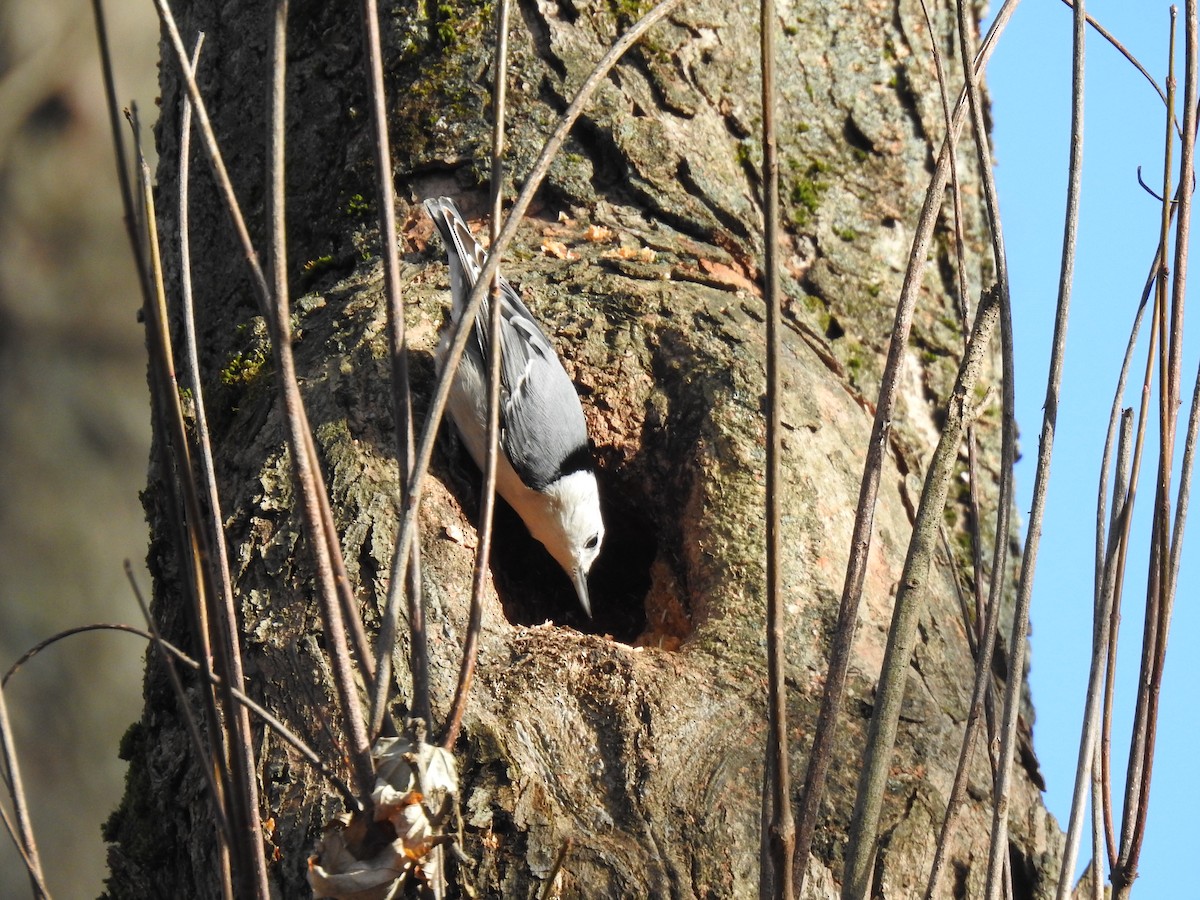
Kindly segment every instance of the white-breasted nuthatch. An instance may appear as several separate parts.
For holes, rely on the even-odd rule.
[[[508,282],[500,278],[501,317],[501,399],[497,490],[570,577],[584,611],[591,616],[587,577],[604,537],[593,459],[580,399],[551,343]],[[491,346],[489,332],[490,292],[480,307],[449,395],[448,410],[465,446],[480,469],[484,469],[487,444],[487,386]],[[452,322],[458,323],[469,294],[488,256],[475,240],[454,202],[446,197],[423,201],[446,246],[450,270]],[[449,328],[438,343],[437,364],[440,374],[449,344]]]

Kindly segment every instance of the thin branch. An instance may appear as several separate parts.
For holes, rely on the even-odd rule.
[[[333,568],[331,547],[336,543],[336,531],[331,532],[319,498],[327,495],[316,458],[314,441],[298,386],[290,334],[290,297],[286,266],[286,151],[286,82],[285,77],[287,0],[277,0],[276,32],[276,63],[273,67],[270,181],[271,249],[277,364],[283,377],[285,413],[291,438],[294,472],[302,491],[305,525],[314,539],[314,553],[321,588],[318,592],[332,673],[339,697],[356,787],[365,798],[374,786],[374,769],[370,751],[370,743],[346,638],[345,620],[358,617],[353,609],[345,616]]]
[[[1104,450],[1100,458],[1100,475],[1096,501],[1096,592],[1093,603],[1098,615],[1102,605],[1109,609],[1108,646],[1104,669],[1104,700],[1100,724],[1099,762],[1100,772],[1100,805],[1103,809],[1104,830],[1108,843],[1109,864],[1116,862],[1116,846],[1112,828],[1111,794],[1109,790],[1109,746],[1118,624],[1121,617],[1121,578],[1128,531],[1130,490],[1132,486],[1128,473],[1120,475],[1121,483],[1111,488],[1122,497],[1122,508],[1112,510],[1112,528],[1120,528],[1121,532],[1115,535],[1115,551],[1110,561],[1104,521],[1109,489],[1109,471],[1118,425],[1124,419],[1121,406],[1138,337],[1153,283],[1158,255],[1156,251],[1156,263],[1152,263],[1129,334],[1109,414],[1109,424],[1104,439]],[[1105,599],[1102,593],[1106,569],[1110,564],[1114,570],[1111,599]]]
[[[1150,561],[1147,582],[1142,651],[1134,718],[1130,736],[1130,749],[1127,764],[1124,801],[1117,859],[1111,870],[1115,896],[1126,896],[1136,875],[1136,863],[1130,857],[1137,818],[1142,805],[1141,796],[1149,722],[1147,715],[1151,683],[1150,670],[1161,598],[1162,575],[1168,562],[1163,551],[1168,538],[1162,530],[1170,524],[1161,507],[1169,502],[1169,448],[1160,447],[1158,472],[1152,517]],[[1170,204],[1164,199],[1161,213],[1151,338],[1143,387],[1143,410],[1147,405],[1156,351],[1159,364],[1159,439],[1165,445],[1173,439],[1166,432],[1170,391],[1167,371],[1170,339],[1168,335],[1168,307],[1169,247],[1171,216]],[[1175,75],[1177,7],[1171,6],[1170,18],[1167,87],[1169,120],[1175,103]],[[1173,134],[1168,124],[1164,146],[1163,183],[1162,197],[1171,196]],[[1141,440],[1147,417],[1139,422],[1139,444],[1135,462],[1140,461]]]
[[[842,894],[844,900],[869,896],[876,855],[880,817],[919,620],[925,606],[929,573],[934,561],[938,536],[961,439],[973,412],[967,406],[985,362],[990,339],[999,315],[999,289],[991,288],[981,298],[973,331],[946,406],[943,428],[929,464],[894,605],[880,680],[877,686],[849,834]]]
[[[203,677],[200,663],[177,646],[148,630],[122,623],[91,623],[58,632],[32,646],[8,669],[0,683],[0,687],[6,686],[8,682],[24,665],[49,647],[76,635],[100,631],[130,634],[160,647],[176,660]],[[350,810],[360,810],[361,806],[349,787],[327,767],[318,753],[265,708],[241,691],[233,690],[233,697],[294,749],[341,794]],[[214,674],[207,677],[210,684],[217,685],[221,679]],[[133,571],[130,566],[126,577]]]
[[[973,629],[969,617],[964,616],[964,623],[975,660],[975,670],[971,701],[954,778],[927,883],[925,898],[932,898],[939,883],[958,813],[967,791],[970,764],[981,725],[986,728],[989,739],[987,750],[995,784],[998,768],[993,740],[996,714],[992,677],[992,664],[1001,610],[1001,596],[1006,584],[1007,538],[1013,491],[1013,467],[1016,455],[1014,373],[1011,319],[1011,310],[1005,301],[1001,309],[1002,404],[1001,455],[992,564],[992,579],[985,599],[981,541],[974,540],[972,558],[975,583],[975,617]],[[975,491],[977,480],[977,452],[973,422],[967,431],[970,508],[973,522],[979,522],[979,507]],[[955,196],[956,232],[961,243],[961,200],[956,186]],[[927,9],[926,20],[936,61],[940,55]],[[965,301],[960,301],[964,343],[967,338]],[[960,260],[960,292],[965,292],[965,274]],[[942,99],[949,134],[950,114],[947,101]],[[951,151],[952,174],[955,156]]]
[[[24,790],[24,786],[3,690],[0,688],[0,751],[3,755],[5,781],[12,804],[16,820],[16,833],[13,833],[12,824],[7,824],[26,865],[35,897],[49,900],[50,895],[45,886],[45,880]]]
[[[1196,0],[1188,0],[1185,9],[1185,66],[1183,139],[1181,150],[1173,280],[1171,286],[1169,319],[1165,289],[1165,271],[1159,281],[1163,286],[1160,309],[1160,410],[1159,469],[1152,538],[1155,542],[1151,560],[1141,682],[1135,715],[1133,752],[1141,735],[1139,782],[1131,829],[1123,829],[1121,850],[1113,876],[1116,897],[1127,897],[1136,873],[1147,821],[1157,728],[1159,698],[1174,599],[1175,580],[1170,499],[1171,474],[1177,430],[1183,338],[1183,311],[1190,232],[1192,191],[1183,187],[1193,185],[1200,40]],[[1170,143],[1164,172],[1164,197],[1170,188]],[[1173,93],[1173,51],[1171,74],[1167,94]],[[1128,778],[1133,781],[1135,768],[1131,761]],[[1163,215],[1169,225],[1169,208]]]
[[[491,546],[498,466],[500,427],[502,335],[502,302],[500,290],[500,273],[498,267],[492,283],[489,310],[489,341],[488,414],[486,434],[487,445],[476,551],[474,560],[468,623],[458,681],[441,744],[444,749],[451,750],[457,740],[472,682],[477,659],[482,613],[482,598]],[[498,253],[495,247],[499,234],[503,202],[503,159],[505,130],[509,5],[507,0],[499,0],[495,12],[495,49],[493,93],[493,127],[491,157],[491,184],[490,253]]]
[[[769,735],[766,749],[772,760],[770,783],[764,782],[763,790],[772,792],[772,816],[768,837],[776,897],[787,900],[793,896],[792,870],[795,853],[795,825],[791,804],[787,712],[784,601],[781,568],[781,521],[780,496],[781,458],[781,391],[779,361],[782,352],[780,329],[781,312],[779,258],[779,165],[776,132],[777,91],[775,78],[777,21],[774,0],[761,0],[760,13],[764,223],[764,289],[767,316],[766,381],[766,579]]]
[[[201,522],[196,501],[196,490],[170,357],[170,342],[165,326],[165,303],[161,281],[161,268],[155,259],[147,260],[147,250],[156,254],[156,229],[152,221],[139,222],[119,121],[120,116],[101,0],[93,0],[93,10],[102,66],[127,234],[139,279],[151,361],[152,415],[156,428],[166,437],[174,453],[179,487],[189,511],[187,522]],[[193,618],[193,629],[206,664],[211,658],[204,600],[205,581],[208,576],[207,553],[203,534],[185,526],[179,513],[176,491],[169,488],[164,493],[171,520],[179,526],[179,549],[190,548],[191,578],[183,579],[192,601],[187,607]],[[129,117],[133,128],[143,186],[143,209],[152,217],[152,196],[149,192],[149,172],[141,155],[135,108]],[[218,831],[222,884],[226,896],[230,895],[227,832]],[[211,736],[221,734],[212,692],[205,689],[202,698]],[[228,775],[221,744],[213,738],[214,760],[223,783]],[[188,68],[186,56],[181,56],[181,66]],[[164,472],[169,471],[169,464],[163,460]],[[146,237],[150,239],[149,246],[143,243]]]
[[[1000,729],[1001,747],[993,810],[986,895],[989,900],[998,900],[1008,859],[1008,807],[1019,710],[1023,685],[1029,612],[1053,449],[1075,261],[1082,168],[1084,91],[1084,60],[1086,25],[1083,0],[1078,0],[1074,8],[1071,135],[1068,183],[1062,254],[1054,330],[1032,499],[1010,636],[1008,677],[1005,692],[1005,705]],[[1005,264],[995,203],[995,189],[989,161],[983,157],[986,135],[983,111],[976,96],[972,103],[981,155],[980,163],[993,229],[998,267]],[[969,45],[965,8],[960,0],[960,34],[965,46]],[[997,533],[997,542],[1006,538]]]
[[[956,150],[952,145],[950,153],[950,187],[954,213],[955,254],[958,289],[958,308],[964,355],[968,344],[971,328],[968,306],[969,290],[966,271],[967,252],[964,231],[964,216]],[[977,654],[978,636],[985,617],[984,602],[983,547],[979,535],[975,534],[971,543],[973,572],[974,618],[964,616],[964,628],[970,641],[973,657]],[[950,135],[952,119],[947,77],[939,41],[925,0],[920,0],[929,40],[929,47],[934,61],[946,133]],[[968,428],[966,439],[968,455],[967,475],[968,487],[968,514],[972,523],[980,522],[980,509],[977,490],[978,480],[978,459],[975,426],[973,420]]]
[[[204,532],[199,495],[179,393],[169,327],[165,285],[161,259],[152,178],[141,147],[140,130],[135,106],[129,115],[135,145],[148,254],[149,277],[154,293],[142,300],[150,360],[150,380],[155,431],[163,436],[170,462],[162,460],[164,478],[168,478],[172,462],[175,476],[165,490],[171,522],[176,525],[181,556],[187,565],[187,577],[183,578],[190,601],[193,634],[201,649],[200,655],[206,674],[211,674],[214,656],[224,672],[229,670],[225,641],[218,640],[214,654],[209,605],[214,589],[208,535]],[[231,811],[240,826],[245,824],[245,810],[231,776],[225,725],[218,714],[215,694],[207,682],[200,694],[206,722],[207,754],[202,743],[195,745],[200,759],[215,769],[215,778],[210,780],[213,805],[219,808],[226,827],[217,831],[221,886],[225,897],[234,896],[233,878],[248,877],[250,863],[245,859],[246,847],[232,840]],[[191,711],[180,693],[181,709],[186,717]],[[192,739],[200,741],[200,730],[191,723]],[[183,502],[182,517],[176,499],[176,490]]]
[[[1109,643],[1117,545],[1121,533],[1118,520],[1126,510],[1124,491],[1127,482],[1132,439],[1132,412],[1127,410],[1122,416],[1112,511],[1113,521],[1109,529],[1109,545],[1102,568],[1101,582],[1095,587],[1100,604],[1093,607],[1093,629],[1092,652],[1077,762],[1072,805],[1070,810],[1066,846],[1063,853],[1056,896],[1057,900],[1069,900],[1082,831],[1084,810],[1093,781],[1093,775],[1099,772],[1095,752],[1099,744],[1099,729],[1103,688],[1102,681]],[[1101,859],[1098,854],[1093,861],[1093,876],[1099,878]],[[1099,809],[1093,811],[1097,822]]]
[[[218,643],[224,650],[218,654],[225,686],[244,691],[242,653],[229,564],[199,363],[191,273],[189,192],[192,107],[189,99],[185,99],[181,116],[179,163],[179,236],[182,319],[184,338],[184,373],[192,386],[197,446],[200,465],[199,474],[207,501],[209,540],[215,571],[212,578],[215,596],[209,598],[213,603]],[[241,821],[239,831],[256,836],[262,832],[256,769],[248,713],[226,690],[222,692],[229,730],[230,762]],[[266,863],[262,841],[250,841],[249,845],[254,883],[259,897],[267,897]],[[197,69],[205,36],[202,31],[197,37],[190,65],[193,74]]]
[[[1118,542],[1113,583],[1114,595],[1111,608],[1101,739],[1101,753],[1103,804],[1110,869],[1116,866],[1118,850],[1116,844],[1111,792],[1111,738],[1112,714],[1124,579],[1133,514],[1140,474],[1152,374],[1152,362],[1158,338],[1152,314],[1149,346],[1141,390],[1132,461],[1124,495],[1125,499]],[[1112,440],[1139,332],[1156,281],[1161,247],[1155,253],[1127,344],[1110,417],[1109,430],[1106,440],[1106,453]],[[1103,491],[1104,473],[1102,469],[1101,484]]]
[[[389,353],[391,362],[393,413],[396,431],[401,507],[407,492],[412,466],[414,436],[411,391],[405,331],[405,308],[400,289],[399,254],[390,138],[388,130],[377,0],[364,0],[363,8],[368,74],[370,82],[372,118],[375,131],[380,204],[380,228],[384,246],[383,260],[388,316]],[[431,727],[428,648],[420,574],[420,543],[413,540],[407,589],[410,638],[410,666],[412,681],[412,715],[425,721]],[[381,646],[376,661],[370,718],[370,733],[378,735],[383,725],[391,677],[392,650]]]
[[[1167,108],[1172,109],[1167,97],[1162,87],[1157,82],[1151,74],[1129,50],[1113,35],[1089,14],[1086,14],[1086,22],[1090,26],[1122,55],[1151,85]],[[1072,0],[1062,0],[1069,8],[1074,8]]]
[[[23,864],[32,881],[35,897],[42,897],[46,900],[50,900],[50,894],[41,876],[36,870],[24,846],[16,824],[12,821],[7,810],[0,804],[0,820],[4,825],[11,842],[21,858]]]
[[[1099,743],[1098,736],[1093,748],[1091,774],[1091,815],[1092,859],[1090,865],[1092,875],[1091,900],[1104,900],[1104,859],[1105,855],[1104,840],[1104,825],[1100,801],[1101,791],[1101,774],[1100,759],[1098,751]]]
[[[50,636],[34,645],[18,658],[6,672],[0,682],[0,688],[7,687],[9,680],[30,660],[52,645],[64,639],[75,635],[98,631],[123,631],[151,640],[152,636],[149,632],[129,625],[115,623],[93,623],[67,629]]]
[[[1170,579],[1170,592],[1173,597],[1176,591],[1181,555],[1183,535],[1188,509],[1198,433],[1200,429],[1200,371],[1198,371],[1189,414],[1181,471],[1180,487],[1177,502],[1171,552]]]
[[[124,214],[123,218],[134,258],[136,271],[143,297],[149,297],[151,292],[135,208],[134,194],[122,134],[120,105],[117,99],[112,61],[102,0],[92,0],[94,23],[100,53],[106,103],[114,149],[117,173]]]
[[[572,837],[566,837],[545,879],[545,885],[539,896],[539,900],[549,900],[554,894],[555,881],[573,844]]]
[[[1110,868],[1116,868],[1118,852],[1114,830],[1111,790],[1111,728],[1121,604],[1132,514],[1139,480],[1151,389],[1153,362],[1158,344],[1158,328],[1152,326],[1143,379],[1132,465],[1129,479],[1116,564],[1106,677],[1101,741],[1102,795],[1106,837]],[[1157,284],[1163,251],[1160,237],[1130,333],[1112,405],[1101,473],[1098,508],[1102,508],[1106,488],[1107,462],[1142,320],[1146,311],[1151,293]],[[1102,557],[1104,544],[1103,535],[1098,526],[1097,541],[1097,557]],[[1170,205],[1171,215],[1175,213],[1179,203],[1173,201]],[[1177,509],[1175,521],[1180,522],[1181,509]],[[1182,531],[1176,531],[1175,542],[1181,539]],[[1176,190],[1176,201],[1185,181]],[[1181,483],[1181,499],[1187,499]],[[1156,311],[1152,316],[1152,323],[1158,321]],[[1197,129],[1193,122],[1192,134]]]

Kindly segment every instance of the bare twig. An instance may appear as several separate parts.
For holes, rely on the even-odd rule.
[[[993,809],[986,896],[991,900],[998,900],[1003,884],[1005,867],[1009,860],[1007,839],[1009,794],[1027,647],[1027,627],[1053,449],[1075,258],[1082,165],[1084,90],[1084,51],[1086,23],[1082,0],[1077,0],[1074,10],[1071,145],[1061,267],[1054,330],[1032,500],[1010,636],[1008,675],[1003,716],[1000,725],[1001,746]],[[993,230],[998,267],[1005,267],[990,162],[985,158],[986,134],[982,107],[974,96],[972,104],[980,147],[980,164]],[[960,1],[960,36],[965,49],[970,43],[964,4]],[[997,533],[997,542],[1006,538]]]
[[[373,125],[375,129],[380,202],[380,227],[384,250],[383,256],[393,397],[393,415],[396,431],[401,505],[407,493],[413,458],[413,414],[405,330],[404,302],[400,292],[399,254],[390,138],[388,130],[377,0],[364,0],[363,10]],[[432,727],[429,694],[428,638],[426,632],[420,578],[420,544],[414,539],[412,546],[407,589],[410,638],[410,666],[412,681],[412,714]],[[391,676],[392,647],[380,646],[376,661],[370,725],[372,734],[378,734],[383,724]]]
[[[502,336],[502,303],[500,291],[500,273],[498,267],[492,283],[489,310],[489,352],[487,444],[477,542],[473,570],[468,623],[457,685],[441,744],[444,749],[451,749],[457,739],[466,707],[477,659],[482,613],[482,598],[491,546],[498,465],[500,425]],[[504,134],[506,109],[508,0],[498,0],[495,12],[495,41],[491,183],[490,253],[498,253],[495,247],[499,234],[502,211]]]
[[[1056,896],[1058,900],[1069,900],[1082,831],[1084,809],[1089,789],[1098,784],[1100,768],[1094,752],[1099,745],[1099,729],[1103,688],[1102,681],[1109,643],[1117,546],[1121,533],[1119,520],[1126,512],[1125,498],[1132,438],[1132,413],[1127,409],[1121,418],[1121,427],[1108,547],[1101,564],[1101,581],[1096,587],[1096,596],[1100,602],[1094,608],[1092,652],[1072,804],[1069,817],[1066,847],[1063,854]],[[1102,859],[1098,853],[1093,860],[1093,877],[1100,879]],[[1100,812],[1098,807],[1092,811],[1096,824],[1100,823]]]
[[[274,347],[277,364],[282,377],[285,413],[291,440],[294,473],[301,490],[305,525],[314,539],[314,553],[320,585],[321,616],[333,675],[342,709],[342,717],[357,789],[365,798],[373,787],[374,777],[369,738],[351,664],[344,623],[348,619],[357,619],[356,610],[344,615],[333,566],[331,548],[336,542],[336,531],[331,532],[319,498],[328,495],[321,478],[312,435],[298,387],[290,333],[290,296],[286,271],[285,180],[286,100],[284,44],[286,32],[287,0],[277,0],[276,31],[277,58],[273,67],[270,177],[271,257],[273,280]]]
[[[1163,549],[1169,537],[1162,532],[1170,524],[1163,511],[1163,504],[1169,504],[1169,462],[1164,480],[1164,459],[1171,456],[1169,447],[1161,447],[1152,521],[1150,562],[1148,573],[1141,662],[1125,785],[1125,793],[1117,857],[1112,866],[1111,876],[1115,896],[1126,896],[1136,875],[1136,861],[1130,855],[1137,819],[1140,813],[1146,747],[1149,724],[1147,715],[1151,683],[1150,672],[1163,584],[1162,574],[1167,563]],[[1151,337],[1143,383],[1142,414],[1139,425],[1133,477],[1137,477],[1145,427],[1148,420],[1146,413],[1156,354],[1159,362],[1159,414],[1160,442],[1166,445],[1174,440],[1166,432],[1170,394],[1167,359],[1169,355],[1168,316],[1169,243],[1172,205],[1163,199],[1160,226]],[[1170,15],[1167,90],[1169,120],[1175,103],[1175,64],[1177,7],[1171,6]],[[1173,135],[1168,123],[1164,152],[1162,198],[1171,196]]]
[[[1101,790],[1100,786],[1101,774],[1100,759],[1098,751],[1099,743],[1098,737],[1093,746],[1091,774],[1091,817],[1092,859],[1090,865],[1092,875],[1091,900],[1104,900],[1104,861],[1105,857],[1103,816],[1100,801]]]
[[[568,837],[564,841],[545,880],[545,884],[539,896],[541,900],[547,900],[554,895],[555,881],[573,844],[572,838]]]
[[[50,893],[24,847],[18,826],[13,822],[7,810],[0,804],[0,821],[5,827],[10,839],[31,879],[36,898],[44,898],[44,900],[50,900]]]
[[[188,608],[206,675],[211,675],[214,656],[209,604],[214,589],[208,536],[201,527],[203,517],[175,373],[151,175],[141,147],[136,107],[129,116],[135,145],[148,254],[149,277],[154,293],[142,301],[150,359],[150,379],[155,432],[163,435],[176,476],[165,491],[171,520],[177,527],[180,552],[187,564],[187,576],[183,580],[191,602]],[[245,813],[241,797],[231,778],[226,729],[217,711],[216,698],[209,683],[199,692],[206,720],[207,753],[203,744],[197,744],[197,756],[215,769],[215,778],[209,780],[213,803],[225,820],[225,828],[217,830],[221,886],[225,897],[234,896],[234,880],[250,877],[247,848],[232,840],[231,813],[239,825],[245,825]],[[223,671],[230,669],[224,640],[217,641],[215,656]],[[181,710],[186,717],[191,714],[181,690]],[[200,741],[199,729],[189,722],[192,739]],[[163,461],[164,479],[170,471],[170,463]],[[176,490],[183,504],[182,517],[176,499]]]
[[[30,660],[52,645],[64,639],[75,635],[98,631],[124,631],[150,640],[153,636],[147,631],[128,625],[116,623],[93,623],[67,629],[56,633],[32,646],[13,663],[0,680],[0,688],[6,687],[10,679]]]
[[[1133,511],[1139,479],[1151,390],[1153,364],[1159,340],[1158,329],[1152,325],[1142,386],[1132,464],[1126,493],[1125,512],[1121,520],[1117,554],[1105,681],[1104,708],[1100,744],[1102,800],[1109,866],[1116,867],[1118,851],[1114,829],[1111,792],[1111,727],[1120,615],[1126,562]],[[1140,328],[1150,297],[1158,282],[1163,253],[1160,239],[1146,281],[1127,344],[1112,405],[1101,469],[1100,487],[1098,493],[1097,560],[1104,557],[1103,511],[1107,487],[1108,462]],[[1185,510],[1182,506],[1176,510],[1176,530],[1174,541],[1178,545],[1182,535],[1180,527]],[[1190,467],[1187,467],[1181,485],[1181,504],[1186,503],[1186,486],[1190,486]],[[1169,207],[1172,216],[1179,204],[1173,200]],[[1175,192],[1178,196],[1186,182],[1182,182]],[[1178,563],[1177,545],[1172,553]],[[1157,323],[1157,310],[1150,319]],[[1189,436],[1194,423],[1189,420]],[[1098,562],[1097,583],[1101,579]],[[1195,133],[1196,125],[1194,121],[1191,133]]]
[[[981,298],[973,331],[947,404],[943,428],[929,464],[894,605],[881,676],[876,692],[849,835],[842,898],[866,898],[869,894],[875,860],[882,801],[893,754],[900,713],[918,625],[925,604],[928,576],[934,560],[937,539],[961,438],[975,411],[967,407],[986,359],[989,341],[999,313],[999,289],[992,288]]]
[[[1105,829],[1110,870],[1117,863],[1117,850],[1111,799],[1111,728],[1120,616],[1125,570],[1133,512],[1139,478],[1147,415],[1154,350],[1157,345],[1157,330],[1152,324],[1146,367],[1143,379],[1132,461],[1124,492],[1124,508],[1119,527],[1111,608],[1100,747],[1102,775],[1101,781]],[[1122,400],[1141,324],[1148,306],[1149,298],[1156,282],[1160,250],[1156,250],[1127,344],[1110,415],[1105,451],[1107,458],[1117,425]],[[1103,496],[1107,467],[1105,463],[1101,473],[1101,504]],[[1097,553],[1104,554],[1104,544],[1098,534]]]
[[[955,256],[958,287],[958,308],[964,355],[971,329],[968,307],[969,291],[966,270],[966,245],[964,233],[964,218],[956,150],[952,145],[950,155],[950,187],[954,213]],[[982,542],[977,533],[972,541],[974,617],[964,616],[964,628],[968,635],[973,655],[977,654],[979,635],[984,619],[983,554]],[[946,133],[952,132],[952,116],[946,72],[938,38],[925,0],[920,0],[936,71]],[[974,420],[968,427],[966,438],[968,457],[968,514],[972,523],[980,522],[980,510],[977,492],[978,476],[977,446]]]
[[[16,820],[16,828],[6,821],[13,839],[25,862],[35,897],[49,899],[50,895],[46,889],[44,876],[24,790],[24,786],[3,690],[0,688],[0,751],[3,755],[4,769],[4,779],[12,804]]]
[[[48,648],[66,639],[81,634],[102,631],[126,633],[155,644],[176,660],[202,676],[201,664],[175,645],[149,630],[122,623],[91,623],[58,632],[32,646],[8,669],[0,683],[1,688],[28,662]],[[314,750],[275,716],[243,692],[235,689],[232,694],[238,703],[243,705],[286,743],[294,749],[342,795],[349,809],[361,809],[360,804],[348,787],[324,762]],[[221,681],[218,675],[207,676],[210,684],[217,685]],[[132,571],[131,567],[126,571],[129,578]]]
[[[1004,394],[1002,418],[1002,445],[991,584],[984,598],[983,546],[977,535],[972,544],[975,607],[974,618],[964,613],[964,627],[976,662],[972,699],[954,778],[927,883],[926,898],[933,898],[941,876],[957,813],[966,794],[969,768],[981,722],[991,737],[994,731],[995,714],[991,667],[999,621],[1000,596],[1006,583],[1004,576],[1008,541],[999,537],[1008,534],[1012,491],[1012,468],[1015,457],[1015,441],[1011,319],[1011,311],[1003,310],[1001,326]],[[959,307],[965,346],[968,334],[961,198],[956,175],[955,154],[950,152],[951,172],[954,194],[960,299]],[[980,511],[976,492],[978,464],[974,422],[967,429],[969,500],[969,513],[972,522],[980,522]],[[940,60],[941,55],[927,7],[924,9],[934,60],[939,68],[939,82],[948,134],[951,132],[951,116]],[[994,778],[997,770],[992,744],[989,740],[988,749]]]
[[[182,682],[163,646],[163,640],[147,603],[133,573],[132,565],[126,559],[124,566],[126,576],[150,633],[150,637],[158,652],[182,715],[193,749],[201,763],[199,767],[205,779],[218,831],[226,845],[241,843],[233,841],[225,803],[225,793],[221,784],[215,777],[204,739],[201,735],[198,723],[190,708]],[[229,877],[226,872],[223,876],[225,894],[230,894],[232,890],[228,882]],[[204,671],[210,685],[216,683],[217,677],[209,670]]]
[[[764,782],[763,790],[772,792],[772,814],[768,837],[770,858],[774,872],[774,896],[786,900],[793,896],[793,862],[795,851],[795,826],[791,804],[787,715],[784,601],[781,568],[780,458],[781,454],[781,393],[779,362],[781,354],[779,244],[779,167],[776,131],[775,45],[777,24],[774,0],[762,0],[760,10],[764,223],[764,288],[767,317],[766,380],[766,578],[769,735],[766,749],[771,759],[771,783]]]
[[[117,99],[112,61],[102,0],[92,0],[94,22],[100,53],[106,103],[114,149],[117,173],[124,213],[123,218],[134,258],[136,270],[143,298],[149,297],[151,293],[143,247],[138,227],[134,197],[122,134],[121,121],[121,106]]]
[[[1090,26],[1127,60],[1149,82],[1165,105],[1170,109],[1167,95],[1151,74],[1129,50],[1113,35],[1088,13],[1085,22]],[[1064,4],[1073,9],[1072,0],[1063,0]]]
[[[192,111],[190,100],[185,99],[181,118],[179,164],[179,235],[182,318],[184,338],[184,370],[193,392],[196,437],[200,467],[199,475],[205,490],[209,526],[210,565],[216,566],[212,579],[215,596],[208,596],[213,603],[217,642],[224,650],[216,657],[221,665],[223,684],[234,690],[244,690],[242,654],[219,496],[199,365],[192,289],[189,226],[190,146]],[[241,811],[241,829],[245,834],[258,835],[262,830],[256,769],[248,713],[226,690],[223,694],[230,745],[230,764],[235,790],[233,794]],[[266,897],[266,864],[262,841],[247,841],[251,854],[252,874],[259,897]],[[193,73],[197,70],[204,35],[199,33],[190,65]]]
[[[1184,527],[1188,510],[1198,432],[1200,432],[1200,372],[1198,372],[1189,415],[1181,471],[1180,487],[1177,502],[1171,552],[1170,581],[1170,593],[1174,597],[1176,589],[1181,555]]]
[[[100,0],[93,0],[93,10],[100,51],[127,233],[139,278],[151,360],[152,414],[157,431],[166,437],[174,454],[179,488],[188,511],[187,523],[201,522],[195,484],[170,356],[170,341],[165,324],[165,300],[157,257],[156,230],[152,220],[153,206],[149,173],[141,154],[135,108],[129,116],[133,129],[142,184],[143,208],[149,218],[145,223],[139,222],[119,121],[120,114],[117,102],[104,14]],[[193,619],[193,629],[207,667],[211,657],[204,598],[208,573],[205,535],[184,525],[184,517],[180,517],[175,489],[163,491],[171,520],[179,528],[179,545],[191,565],[191,577],[183,579],[192,600],[188,607]],[[221,742],[215,738],[221,731],[211,690],[201,692],[215,753],[213,760],[223,784],[227,774]],[[222,867],[222,888],[230,895],[227,831],[217,831]],[[220,804],[220,794],[214,793],[214,802]],[[189,67],[184,55],[181,65]],[[164,472],[170,468],[164,459]]]

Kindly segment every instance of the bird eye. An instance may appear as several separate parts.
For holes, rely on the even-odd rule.
[[[598,545],[599,541],[599,535],[593,534],[585,543],[585,548],[589,550],[595,549]]]

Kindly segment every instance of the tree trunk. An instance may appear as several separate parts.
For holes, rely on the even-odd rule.
[[[571,136],[504,266],[556,344],[582,396],[597,454],[607,537],[591,580],[594,621],[575,610],[570,583],[509,510],[501,510],[484,610],[479,669],[457,752],[469,874],[481,896],[532,897],[568,839],[558,897],[748,897],[757,893],[766,726],[764,551],[764,307],[757,281],[763,241],[757,15],[750,7],[695,1],[651,32],[614,71]],[[798,797],[821,693],[876,391],[914,223],[945,124],[919,0],[783,5],[779,54],[782,189],[785,218],[783,536],[793,793]],[[292,0],[289,33],[288,223],[297,364],[352,579],[372,634],[387,590],[398,494],[365,56],[356,7]],[[314,592],[311,558],[297,511],[266,333],[231,228],[197,149],[191,235],[206,385],[251,693],[336,764],[344,758]],[[407,253],[402,266],[418,417],[432,388],[432,353],[446,308],[447,268],[417,198],[448,193],[476,220],[486,204],[491,3],[454,2],[385,6],[383,24],[396,183]],[[885,468],[847,703],[804,896],[835,897],[870,705],[923,470],[961,349],[951,212],[945,212],[920,304]],[[960,497],[947,513],[960,540],[936,564],[889,785],[875,885],[879,896],[912,897],[922,890],[967,714],[972,664],[954,578],[970,579],[970,535],[991,546],[999,414],[994,403],[983,416],[984,521],[969,523]],[[145,713],[125,743],[132,766],[126,800],[111,822],[111,897],[215,896],[215,843],[202,780],[160,665],[148,663]],[[645,4],[523,1],[512,18],[508,171],[519,186],[556,119],[594,63]],[[186,40],[208,33],[199,80],[258,246],[265,247],[262,208],[271,5],[192,1],[180,16]],[[473,535],[479,479],[465,454],[443,441],[420,514],[435,731],[444,723],[462,652],[473,550],[451,534]],[[282,896],[306,896],[305,859],[339,802],[319,776],[255,725],[272,881]],[[1042,896],[1060,835],[1023,770],[1010,808],[1014,896]],[[168,636],[189,645],[163,465],[154,465],[147,496],[157,613]],[[991,778],[985,754],[976,752],[969,801],[955,835],[944,896],[979,896],[986,867]],[[159,227],[173,235],[181,90],[174,61],[163,60]],[[990,274],[975,176],[966,144],[961,151],[971,305]],[[951,7],[930,5],[954,84],[962,84]],[[398,715],[409,709],[408,638],[405,629],[395,655]],[[541,249],[547,240],[567,246],[569,259]]]

